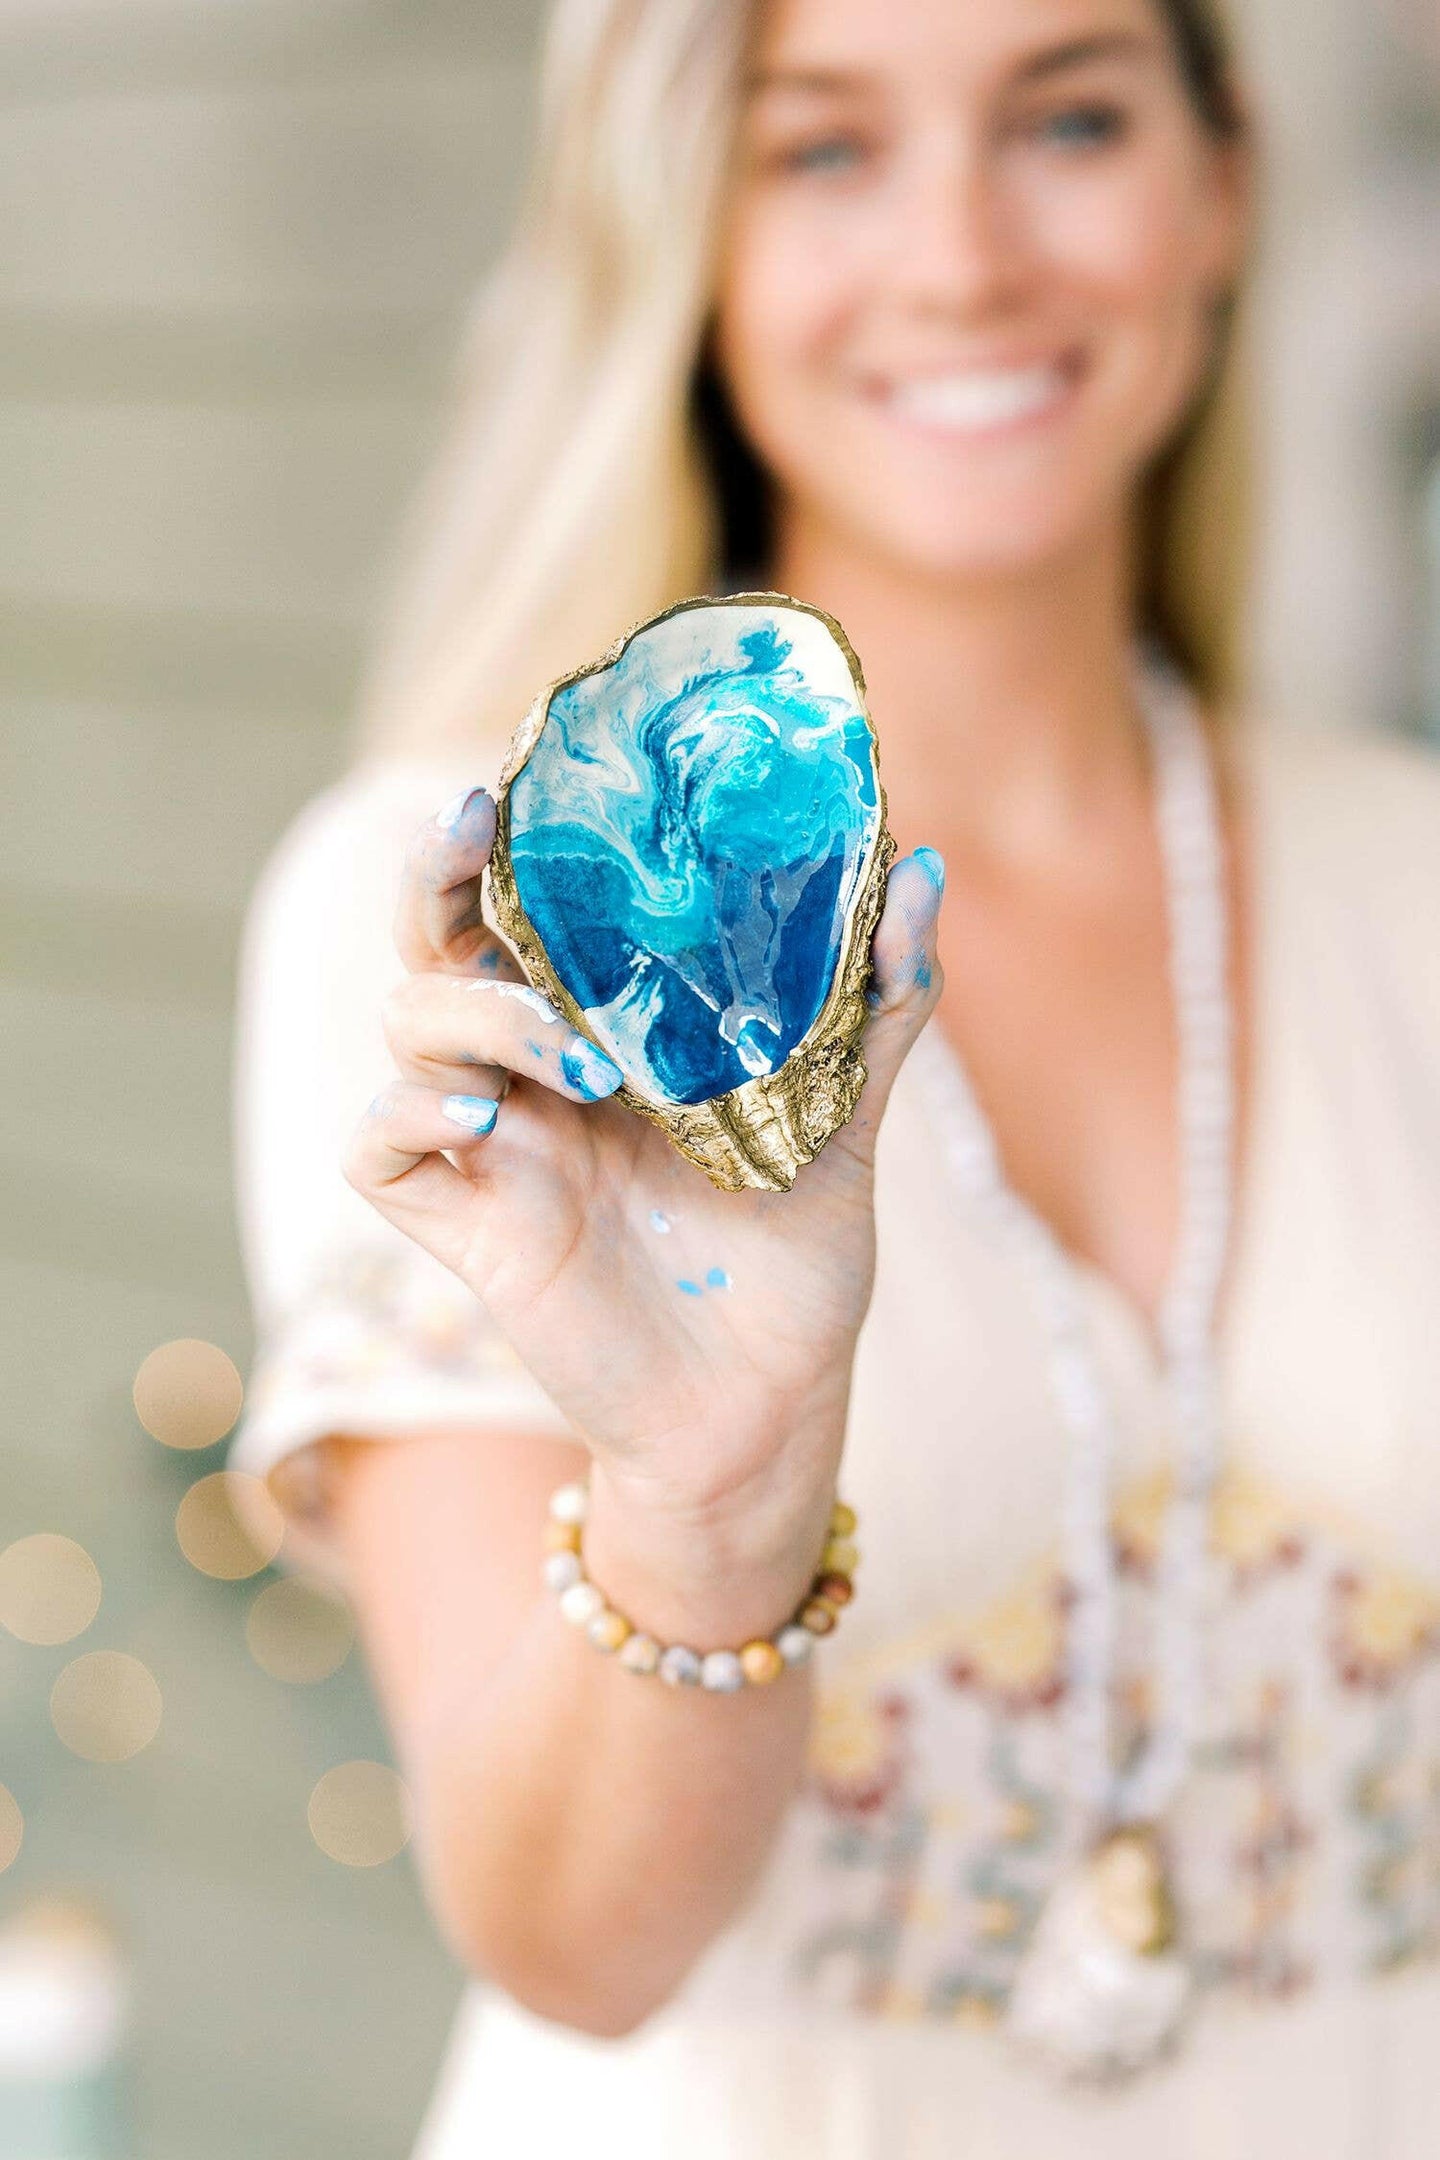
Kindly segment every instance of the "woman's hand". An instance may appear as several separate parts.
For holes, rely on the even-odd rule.
[[[619,1491],[687,1529],[791,1513],[797,1494],[833,1489],[843,1434],[855,1340],[871,1294],[874,1254],[872,1187],[875,1135],[896,1071],[940,995],[936,929],[944,868],[928,849],[895,864],[873,947],[874,975],[865,1044],[869,1076],[855,1114],[786,1193],[719,1191],[646,1120],[603,1098],[621,1082],[618,1070],[533,989],[481,917],[481,881],[495,832],[494,802],[479,789],[423,826],[409,850],[398,911],[397,943],[411,974],[388,1000],[384,1027],[401,1077],[372,1103],[346,1154],[348,1182],[468,1283]]]

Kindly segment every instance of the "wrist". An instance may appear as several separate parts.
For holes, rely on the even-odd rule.
[[[829,1538],[835,1491],[833,1477],[796,1493],[784,1502],[771,1493],[750,1512],[738,1505],[701,1516],[674,1513],[620,1483],[599,1462],[592,1466],[584,1534],[585,1573],[634,1626],[664,1642],[683,1642],[703,1651],[776,1635],[807,1600]]]

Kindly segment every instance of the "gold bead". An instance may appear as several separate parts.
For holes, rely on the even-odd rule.
[[[822,1599],[813,1598],[805,1604],[798,1617],[801,1625],[815,1635],[828,1634],[836,1626],[836,1614],[833,1608]]]
[[[559,1521],[550,1521],[545,1524],[543,1535],[544,1551],[551,1552],[566,1550],[580,1552],[583,1528],[579,1524]]]
[[[831,1536],[841,1538],[850,1537],[857,1529],[857,1517],[854,1509],[845,1503],[837,1501],[832,1508],[829,1527]]]
[[[765,1684],[774,1680],[785,1668],[784,1658],[774,1643],[763,1639],[755,1639],[744,1644],[739,1653],[740,1662],[747,1680],[755,1684]]]
[[[813,1585],[813,1595],[822,1598],[833,1606],[843,1606],[852,1600],[854,1593],[853,1583],[847,1574],[834,1570],[818,1575]]]
[[[859,1551],[855,1543],[847,1539],[832,1538],[825,1547],[821,1557],[820,1573],[834,1572],[852,1575],[858,1563]]]
[[[631,1633],[630,1623],[617,1610],[606,1608],[591,1618],[587,1626],[587,1634],[592,1644],[605,1651],[616,1651]]]

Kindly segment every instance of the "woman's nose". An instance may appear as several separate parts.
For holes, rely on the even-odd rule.
[[[911,306],[955,316],[979,316],[1011,302],[1023,285],[1028,267],[1023,233],[995,166],[978,143],[938,150],[917,161],[901,193],[889,264],[896,292]]]

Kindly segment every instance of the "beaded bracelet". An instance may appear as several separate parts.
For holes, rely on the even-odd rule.
[[[817,1638],[834,1630],[839,1612],[853,1597],[853,1574],[859,1558],[853,1535],[858,1521],[853,1509],[838,1499],[831,1510],[828,1538],[812,1585],[789,1622],[772,1639],[754,1638],[737,1650],[723,1649],[702,1653],[682,1644],[663,1646],[611,1606],[583,1568],[582,1533],[590,1501],[587,1481],[564,1484],[551,1495],[541,1571],[545,1584],[557,1594],[561,1615],[584,1630],[594,1647],[615,1655],[621,1667],[638,1674],[655,1674],[671,1686],[699,1686],[717,1692],[733,1692],[748,1684],[765,1685],[808,1657]]]

